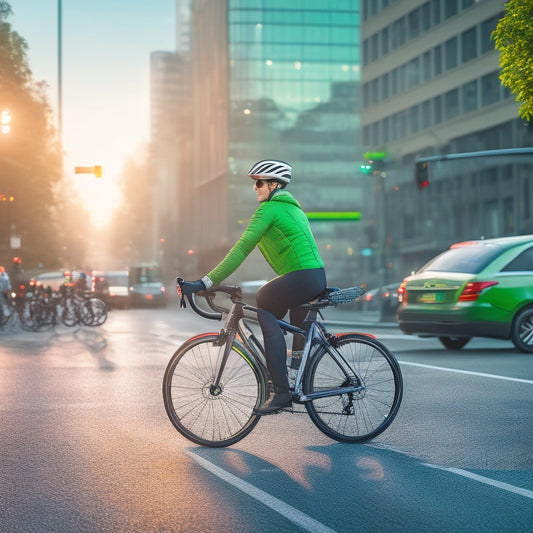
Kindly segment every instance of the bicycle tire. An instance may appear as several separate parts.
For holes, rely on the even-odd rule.
[[[354,384],[358,377],[362,386],[361,391],[312,400],[305,403],[308,414],[318,429],[331,438],[340,442],[359,443],[368,441],[380,434],[392,423],[400,406],[403,393],[403,382],[400,367],[394,355],[380,342],[371,336],[349,333],[335,336],[335,349],[340,352],[354,372],[349,382],[326,350],[322,347],[310,360],[304,376],[304,393],[309,394],[316,391]]]
[[[212,333],[197,336],[184,343],[172,356],[165,371],[163,382],[163,396],[165,408],[170,420],[174,426],[184,437],[197,444],[208,447],[223,447],[231,445],[239,441],[251,432],[260,418],[251,411],[263,402],[266,389],[265,378],[258,364],[250,357],[240,343],[234,342],[228,358],[219,389],[212,389],[218,359],[224,349],[224,345],[218,347],[219,334]]]
[[[61,320],[64,325],[68,327],[72,327],[76,325],[80,322],[79,310],[75,301],[71,298],[66,298],[63,302],[63,311],[61,316]]]
[[[97,298],[91,298],[84,301],[79,309],[80,319],[83,325],[90,326],[101,326],[106,322],[108,315],[107,307],[104,301]]]

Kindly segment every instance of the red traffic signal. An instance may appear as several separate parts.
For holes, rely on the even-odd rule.
[[[415,167],[415,180],[416,184],[419,189],[423,189],[429,185],[429,163],[426,161],[417,161]]]

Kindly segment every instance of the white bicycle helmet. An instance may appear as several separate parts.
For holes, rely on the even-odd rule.
[[[253,165],[248,174],[252,179],[260,179],[276,181],[284,187],[290,182],[291,178],[292,167],[288,164],[282,161],[274,160],[262,160]]]

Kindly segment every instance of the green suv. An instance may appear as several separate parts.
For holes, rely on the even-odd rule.
[[[461,242],[456,244],[427,263],[416,273],[406,278],[398,290],[399,295],[398,322],[403,333],[424,336],[436,336],[447,349],[460,349],[473,337],[487,337],[511,340],[518,349],[524,352],[533,352],[533,235]]]

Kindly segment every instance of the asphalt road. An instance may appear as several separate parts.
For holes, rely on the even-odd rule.
[[[511,343],[476,339],[460,352],[445,351],[437,341],[403,336],[397,329],[357,324],[345,329],[372,331],[395,352],[401,363],[405,388],[403,404],[395,421],[386,432],[367,445],[339,444],[320,433],[305,414],[282,414],[264,418],[249,436],[229,449],[208,449],[193,445],[176,432],[166,417],[161,396],[161,381],[168,358],[183,340],[202,331],[216,330],[219,324],[203,321],[184,311],[167,310],[112,311],[106,324],[99,328],[61,328],[39,333],[0,332],[0,532],[146,532],[159,531],[218,532],[379,531],[432,532],[529,532],[533,523],[533,412],[533,356],[514,351]]]

